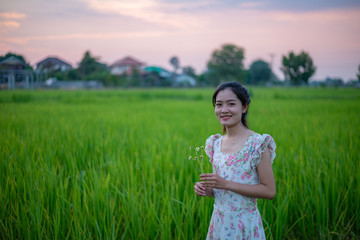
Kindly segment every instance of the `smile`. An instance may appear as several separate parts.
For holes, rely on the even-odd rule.
[[[231,116],[222,116],[220,117],[224,120],[227,120],[231,118]]]

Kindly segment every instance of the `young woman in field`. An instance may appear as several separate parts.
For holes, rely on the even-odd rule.
[[[272,163],[275,157],[275,151],[276,145],[272,137],[266,134],[261,135],[252,131],[248,128],[246,118],[250,102],[250,97],[246,88],[238,82],[225,82],[218,86],[214,92],[212,101],[215,108],[215,114],[218,120],[223,127],[223,136],[219,134],[210,136],[206,141],[205,151],[208,156],[213,167],[213,173],[205,173],[200,175],[201,182],[197,182],[194,187],[196,195],[201,196],[215,197],[215,201],[214,208],[208,232],[207,239],[266,239],[260,214],[257,208],[257,198],[273,199],[276,192],[276,187],[272,167]]]

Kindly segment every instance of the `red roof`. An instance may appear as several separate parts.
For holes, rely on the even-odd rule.
[[[143,65],[145,65],[145,63],[138,61],[133,58],[129,56],[126,57],[122,59],[117,61],[110,66],[110,67],[121,66],[134,66],[139,67]]]

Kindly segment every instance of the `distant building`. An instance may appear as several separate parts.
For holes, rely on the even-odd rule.
[[[144,71],[142,75],[143,79],[143,85],[146,86],[171,86],[171,73],[165,69],[161,67],[155,66],[148,66],[143,69],[143,71]]]
[[[37,70],[45,73],[55,71],[66,71],[71,69],[72,68],[71,64],[68,63],[62,60],[57,57],[48,57],[43,60],[39,62],[36,64],[37,68]]]
[[[0,89],[13,89],[18,87],[23,88],[29,88],[30,84],[33,80],[33,71],[31,70],[25,69],[27,68],[27,64],[21,60],[13,56],[12,56],[0,61],[0,70],[1,74],[0,79]]]
[[[45,83],[45,84],[47,88],[62,89],[72,90],[79,89],[98,89],[103,88],[103,83],[99,81],[94,80],[84,81],[57,81],[56,79],[50,78]]]
[[[154,77],[157,76],[157,81],[155,81],[155,86],[159,82],[160,82],[162,86],[184,87],[192,87],[196,86],[196,80],[194,77],[184,74],[180,74],[172,73],[169,71],[161,67],[155,66],[148,66],[144,68],[145,76],[145,81],[147,81],[152,80],[154,83]]]
[[[155,66],[148,66],[144,68],[144,71],[147,73],[155,73],[159,75],[159,77],[166,79],[171,77],[171,72],[170,72],[167,70],[161,67]]]
[[[1,70],[25,70],[26,66],[26,63],[19,59],[13,56],[12,56],[0,61],[0,64]]]
[[[179,75],[177,75],[174,80],[173,85],[173,86],[178,87],[192,87],[196,86],[196,79],[191,76],[183,74]]]
[[[111,65],[110,66],[110,73],[116,75],[120,75],[124,74],[131,75],[134,69],[136,69],[140,72],[145,65],[146,64],[133,58],[129,56],[126,57],[115,62]]]

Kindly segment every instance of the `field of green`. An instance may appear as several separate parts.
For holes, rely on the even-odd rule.
[[[214,199],[197,197],[192,189],[200,172],[197,162],[188,159],[190,146],[202,146],[209,135],[222,132],[214,115],[211,100],[213,89],[143,89],[137,90],[62,91],[0,91],[0,239],[205,239],[212,211]],[[274,200],[259,200],[258,204],[263,220],[267,239],[360,239],[360,89],[276,88],[250,88],[252,98],[248,118],[249,128],[257,132],[271,134],[277,144],[277,156],[274,161],[273,168],[277,185],[277,194]],[[210,163],[206,162],[206,168],[210,173]]]

